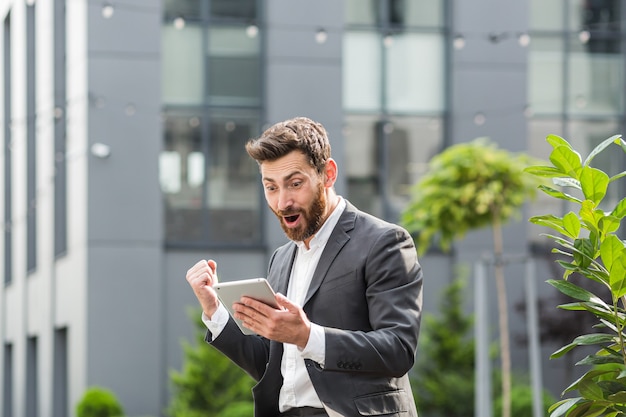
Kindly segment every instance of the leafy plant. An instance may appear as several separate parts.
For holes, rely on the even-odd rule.
[[[617,234],[621,221],[626,214],[626,198],[622,198],[612,208],[606,198],[609,185],[626,175],[625,171],[612,176],[600,169],[590,166],[595,157],[615,144],[626,153],[626,142],[618,135],[608,138],[594,148],[584,161],[579,153],[564,139],[555,135],[549,135],[546,140],[553,148],[550,157],[551,166],[530,166],[526,171],[537,176],[551,178],[554,184],[568,190],[568,193],[548,186],[539,186],[542,191],[553,198],[564,200],[578,209],[561,216],[550,214],[532,217],[530,222],[553,229],[558,234],[545,234],[557,244],[553,251],[564,258],[557,261],[564,270],[562,279],[547,281],[551,286],[577,301],[560,305],[564,310],[589,312],[596,317],[598,332],[581,335],[551,355],[551,358],[558,358],[575,348],[582,346],[598,346],[599,350],[579,361],[576,365],[589,365],[593,368],[572,383],[563,391],[563,395],[577,391],[579,396],[563,399],[550,407],[551,417],[561,417],[626,416],[626,362],[625,339],[626,313],[624,306],[626,299],[626,244]],[[609,291],[611,300],[607,302],[595,294],[571,282],[568,278],[574,273],[600,284]]]
[[[123,409],[113,392],[101,387],[96,386],[88,388],[87,390],[76,407],[76,413],[77,417],[120,417],[124,415]]]
[[[253,379],[212,346],[206,343],[204,339],[206,328],[200,319],[201,312],[194,308],[190,313],[196,328],[195,344],[183,341],[183,348],[185,359],[182,370],[171,372],[171,381],[174,388],[174,394],[166,413],[173,417],[250,416],[253,412],[251,389],[254,383]]]
[[[527,199],[534,196],[538,182],[531,176],[524,173],[523,169],[532,163],[530,157],[522,153],[515,154],[499,148],[485,138],[479,138],[471,142],[451,146],[430,160],[428,171],[414,187],[412,200],[402,215],[402,222],[409,231],[417,234],[417,247],[420,254],[425,253],[435,238],[439,247],[445,251],[449,250],[453,241],[464,236],[470,230],[490,226],[492,230],[496,285],[497,289],[502,377],[503,417],[510,417],[511,369],[508,317],[508,306],[504,274],[502,224],[514,216]]]

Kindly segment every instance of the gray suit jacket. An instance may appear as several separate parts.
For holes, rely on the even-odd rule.
[[[326,355],[324,368],[310,360],[305,360],[312,384],[330,417],[373,416],[380,415],[391,416],[416,417],[417,413],[407,374],[413,365],[417,346],[422,304],[422,271],[417,259],[413,240],[405,230],[362,212],[348,203],[324,249],[310,285],[303,308],[311,321],[325,328]],[[226,327],[214,341],[209,332],[206,339],[259,382],[253,389],[256,417],[275,417],[279,414],[278,400],[282,379],[280,368],[283,345],[258,336],[244,336],[231,319]],[[268,279],[275,291],[286,294],[292,265],[296,251],[296,244],[289,242],[275,251],[269,265]]]

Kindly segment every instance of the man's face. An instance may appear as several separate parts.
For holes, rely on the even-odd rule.
[[[274,161],[266,161],[261,164],[261,173],[266,199],[270,208],[278,218],[281,226],[289,239],[296,241],[308,241],[319,229],[327,217],[327,204],[323,177],[312,167],[308,163],[304,154],[298,151],[294,151]]]

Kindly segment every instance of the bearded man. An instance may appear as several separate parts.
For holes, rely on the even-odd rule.
[[[310,119],[299,117],[276,124],[246,145],[247,152],[259,165],[266,200],[290,241],[275,251],[269,263],[267,279],[276,292],[277,309],[246,296],[234,305],[235,317],[257,334],[244,335],[217,297],[213,285],[217,280],[217,263],[213,260],[201,260],[188,270],[186,277],[203,310],[203,321],[207,327],[206,341],[222,352],[257,381],[253,391],[256,417],[320,416],[349,417],[362,415],[418,417],[407,372],[414,364],[421,318],[423,276],[412,238],[404,229],[360,211],[336,193],[334,187],[338,173],[337,163],[331,158],[331,148],[324,126]]]

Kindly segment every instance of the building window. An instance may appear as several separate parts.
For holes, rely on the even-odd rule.
[[[36,268],[37,260],[37,192],[37,179],[36,126],[36,74],[35,70],[36,66],[35,15],[35,4],[26,6],[26,32],[27,46],[26,50],[27,58],[27,90],[26,94],[27,106],[27,260],[27,271],[32,271]]]
[[[346,147],[351,150],[346,155],[348,183],[348,196],[359,208],[392,221],[397,221],[401,211],[410,198],[410,188],[419,178],[428,160],[441,149],[443,140],[443,115],[445,108],[445,66],[444,1],[425,2],[405,0],[348,0],[346,4],[347,27],[344,35],[343,98],[346,114],[345,131]]]
[[[27,340],[26,365],[26,390],[25,403],[26,417],[38,417],[39,401],[38,376],[38,346],[36,337],[29,337]]]
[[[14,382],[13,380],[14,376],[13,359],[13,349],[12,344],[5,342],[3,352],[3,384],[2,407],[3,417],[13,417],[13,386]]]
[[[261,38],[256,22],[257,2],[248,0],[226,1],[211,0],[207,2],[165,1],[163,33],[163,56],[164,150],[160,157],[160,181],[165,203],[165,222],[167,242],[169,246],[189,246],[220,245],[233,246],[258,244],[261,240],[261,196],[258,179],[258,166],[246,154],[244,144],[260,132],[261,96]]]
[[[198,114],[171,111],[167,113],[165,124],[165,149],[160,158],[161,185],[166,204],[166,231],[170,243],[193,243],[198,244],[215,242],[226,245],[254,244],[260,241],[260,197],[258,183],[258,165],[245,153],[244,144],[259,131],[259,122],[253,113],[246,116],[244,111],[235,116],[231,109],[224,115],[210,112]]]
[[[70,411],[68,404],[68,388],[69,384],[68,377],[68,332],[67,328],[60,328],[55,330],[53,342],[53,394],[53,417],[65,417],[69,415]]]
[[[12,248],[12,184],[11,180],[12,162],[12,132],[11,128],[12,112],[12,80],[11,61],[12,57],[11,38],[11,17],[9,13],[4,21],[4,51],[3,58],[4,80],[4,120],[9,122],[3,123],[4,127],[4,281],[5,285],[12,283],[12,257],[13,253]]]

